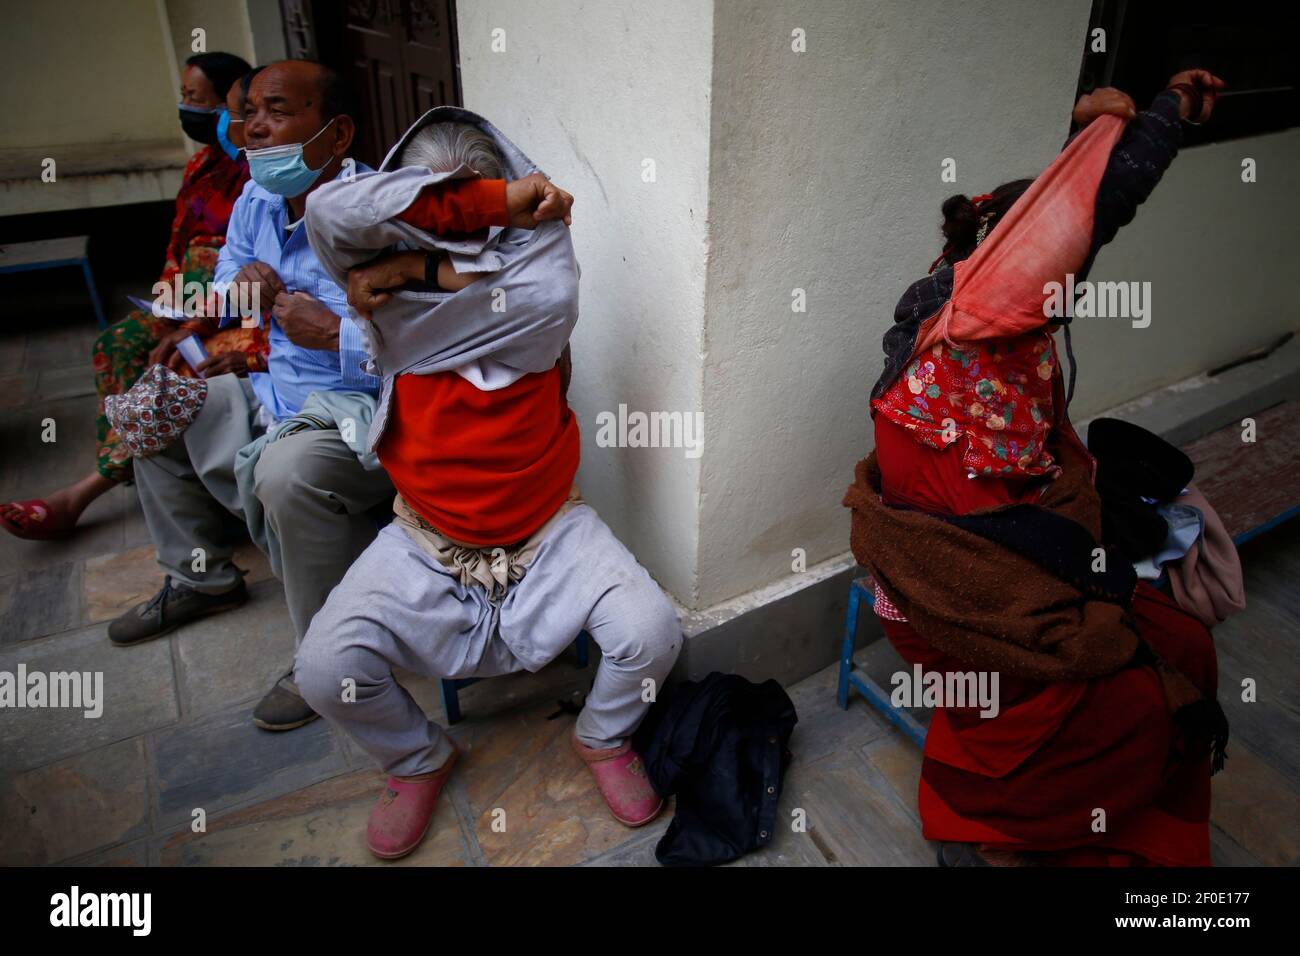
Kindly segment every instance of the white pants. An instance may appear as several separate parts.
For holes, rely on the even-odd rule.
[[[314,710],[338,723],[392,775],[410,776],[438,769],[451,753],[451,742],[392,675],[394,666],[432,678],[490,677],[525,669],[534,672],[559,655],[585,629],[602,653],[594,684],[575,728],[580,742],[598,748],[617,746],[637,728],[679,654],[683,639],[672,603],[588,504],[565,513],[548,532],[525,576],[494,601],[479,584],[463,585],[394,524],[385,528],[354,564],[315,617],[297,653],[296,683]],[[344,692],[355,682],[355,701]]]

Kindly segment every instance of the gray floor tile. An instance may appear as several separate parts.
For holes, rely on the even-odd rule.
[[[259,730],[251,721],[252,704],[245,704],[150,735],[150,745],[158,783],[157,827],[160,831],[190,821],[194,809],[201,808],[210,816],[226,807],[273,798],[343,772],[348,767],[327,723],[321,719],[290,732],[274,733]]]
[[[133,738],[8,778],[0,779],[0,860],[0,865],[31,865],[57,862],[146,836],[149,825],[149,799],[147,789],[147,769],[142,738]]]
[[[88,362],[59,368],[43,370],[38,374],[35,389],[28,398],[29,403],[40,403],[96,395],[96,390],[94,373]]]
[[[6,451],[0,476],[0,491],[8,498],[24,498],[39,497],[76,480],[91,472],[95,468],[97,399],[86,395],[30,404],[0,416],[0,438]]]
[[[15,643],[68,630],[80,624],[82,619],[81,576],[82,568],[80,562],[63,562],[44,567],[8,574],[0,583],[0,644]]]
[[[234,703],[262,696],[292,664],[295,638],[279,581],[270,580],[251,587],[249,602],[240,610],[217,615],[189,624],[174,634],[178,684],[183,716],[186,721],[227,709]]]
[[[804,811],[810,836],[828,863],[876,866],[908,865],[933,866],[934,856],[929,844],[923,839],[915,822],[899,805],[886,780],[871,768],[856,754],[839,753],[807,765],[792,765],[786,781],[789,805]]]
[[[124,649],[109,644],[103,624],[36,641],[0,647],[0,671],[16,673],[21,662],[29,672],[87,672],[102,674],[103,714],[97,718],[87,718],[81,708],[25,708],[8,711],[0,722],[0,769],[12,772],[22,771],[166,726],[178,718],[171,653],[166,638]]]

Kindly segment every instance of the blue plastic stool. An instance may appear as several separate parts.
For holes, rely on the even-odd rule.
[[[841,709],[848,709],[850,691],[855,690],[863,696],[870,705],[920,747],[924,746],[926,730],[910,713],[891,704],[890,695],[866,674],[855,671],[853,661],[854,647],[860,609],[864,601],[869,608],[875,605],[874,589],[869,575],[851,581],[841,654],[838,687],[838,703]]]
[[[458,691],[485,678],[463,678],[459,679],[444,679],[439,682],[444,712],[449,726],[458,723],[462,718],[458,697]],[[589,635],[584,631],[578,635],[574,645],[576,650],[577,660],[576,666],[580,669],[587,668],[589,657]]]

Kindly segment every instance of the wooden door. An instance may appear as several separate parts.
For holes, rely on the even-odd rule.
[[[461,103],[456,48],[454,0],[281,0],[289,56],[318,60],[338,70],[351,83],[358,102],[358,130],[354,154],[364,162],[376,167],[390,148],[415,119],[434,106]]]

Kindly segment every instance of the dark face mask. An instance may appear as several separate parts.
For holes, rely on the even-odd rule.
[[[179,104],[179,115],[182,128],[186,136],[199,143],[206,145],[217,143],[217,134],[216,130],[220,109],[210,109]]]

